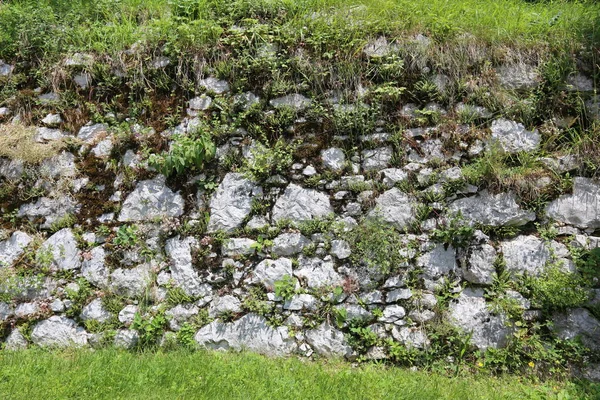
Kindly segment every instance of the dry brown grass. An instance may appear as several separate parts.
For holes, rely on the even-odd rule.
[[[64,144],[61,140],[54,141],[49,143],[40,143],[35,141],[36,127],[27,126],[20,124],[4,124],[0,126],[0,157],[5,157],[14,160],[20,160],[27,163],[36,164],[47,158],[54,156],[63,148]]]

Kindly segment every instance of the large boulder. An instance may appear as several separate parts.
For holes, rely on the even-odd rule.
[[[487,191],[483,191],[478,195],[460,199],[455,201],[449,205],[449,210],[454,213],[460,213],[463,218],[473,223],[479,223],[483,225],[496,226],[521,226],[531,221],[535,220],[535,213],[521,209],[516,202],[514,194],[510,193],[500,193],[495,195],[491,194]]]
[[[7,240],[0,242],[0,268],[4,266],[9,266],[20,257],[23,253],[26,247],[28,246],[32,239],[30,236],[25,233],[20,231],[15,231]]]
[[[511,333],[511,329],[506,324],[506,318],[500,315],[494,315],[487,308],[482,289],[478,289],[466,288],[460,295],[456,301],[450,304],[449,311],[450,322],[459,329],[463,330],[465,334],[471,334],[471,343],[478,348],[483,350],[489,347],[496,348],[503,347],[507,342],[508,338]]]
[[[296,347],[294,340],[289,334],[287,327],[271,328],[263,317],[255,314],[248,314],[233,323],[224,323],[215,321],[199,330],[195,336],[195,340],[203,347],[215,350],[234,350],[239,351],[243,349],[247,349],[259,353],[272,356],[279,356],[288,355],[294,351]]]
[[[243,177],[243,175],[238,173],[228,173],[224,178],[212,197],[210,204],[211,213],[207,231],[212,232],[220,230],[227,232],[231,232],[240,226],[252,210],[252,200],[254,196],[258,196],[262,194],[262,189],[249,180]]]
[[[397,188],[393,188],[380,195],[376,200],[376,206],[369,214],[370,217],[381,217],[385,222],[389,223],[399,230],[406,230],[414,220],[415,216],[415,206],[416,200],[412,197],[404,193]]]
[[[167,240],[165,247],[165,251],[170,261],[171,278],[175,286],[181,288],[187,295],[195,297],[204,297],[211,294],[211,289],[208,284],[202,282],[197,272],[193,267],[191,249],[193,244],[195,244],[195,238],[189,237],[184,239],[174,238]]]
[[[347,343],[343,332],[335,329],[325,322],[315,329],[306,332],[306,340],[317,353],[323,356],[330,357],[349,357],[352,353],[352,348]]]
[[[53,316],[48,319],[40,322],[34,326],[31,335],[31,339],[34,344],[43,347],[79,347],[87,345],[87,334],[84,329],[80,327],[71,319],[61,316]]]
[[[494,121],[493,122],[491,128],[491,140],[492,144],[497,144],[507,153],[515,153],[525,151],[534,151],[539,145],[541,141],[541,137],[537,130],[531,131],[527,131],[523,125],[519,123],[505,119],[499,119]]]
[[[550,203],[547,207],[546,212],[548,216],[561,222],[575,226],[584,229],[596,229],[600,228],[600,185],[598,182],[588,178],[578,177],[574,179],[573,193],[568,195],[563,195]]]
[[[156,218],[167,218],[178,217],[182,215],[184,211],[184,200],[182,196],[169,189],[165,184],[165,180],[164,176],[160,175],[153,179],[139,182],[133,191],[124,202],[118,218],[119,222],[134,221],[145,221],[152,220]]]
[[[317,218],[321,218],[333,213],[333,209],[330,203],[329,197],[327,194],[311,189],[306,189],[291,183],[277,200],[274,206],[272,215],[275,222],[282,220],[290,220],[296,223],[305,221]]]

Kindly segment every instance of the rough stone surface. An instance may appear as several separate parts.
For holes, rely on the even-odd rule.
[[[30,236],[23,232],[19,231],[15,231],[7,240],[0,242],[0,268],[7,266],[9,266],[23,254],[25,249],[33,239]]]
[[[392,224],[397,230],[405,230],[414,219],[415,215],[415,208],[414,210],[415,201],[412,197],[404,193],[397,188],[393,188],[380,195],[376,200],[376,206],[368,215],[372,217],[381,217],[386,222]]]
[[[165,314],[169,321],[169,326],[171,330],[175,331],[179,331],[184,323],[194,316],[198,314],[199,308],[192,304],[179,304],[174,307],[166,311]]]
[[[230,238],[224,242],[221,249],[221,253],[223,256],[232,257],[244,255],[250,255],[256,252],[256,241],[248,238]]]
[[[489,347],[496,348],[503,347],[506,343],[511,331],[505,324],[505,319],[501,316],[492,314],[487,308],[483,294],[483,290],[467,288],[463,291],[455,302],[451,303],[449,308],[450,320],[455,326],[461,329],[466,333],[472,332],[471,343],[480,349],[485,349]]]
[[[94,285],[100,288],[104,288],[108,286],[109,271],[105,264],[106,253],[103,247],[99,246],[94,248],[87,253],[84,253],[83,261],[81,267],[82,276]]]
[[[210,233],[219,230],[230,232],[239,227],[252,210],[252,201],[253,197],[262,194],[262,190],[252,182],[244,178],[242,174],[236,173],[228,173],[224,178],[212,197],[210,204],[211,213],[209,223],[207,228]]]
[[[393,153],[393,149],[390,147],[382,147],[384,148],[362,150],[362,167],[365,171],[378,170],[384,169],[388,166],[392,159]]]
[[[42,223],[41,228],[50,228],[52,224],[69,214],[75,214],[79,209],[77,202],[70,196],[64,195],[58,198],[41,197],[34,203],[25,204],[20,207],[17,216],[20,217],[26,217],[33,221],[37,218],[43,218],[44,222]]]
[[[352,353],[352,349],[347,343],[344,334],[331,326],[327,323],[323,323],[316,329],[308,331],[305,336],[308,344],[320,355],[328,357],[349,357]]]
[[[341,285],[343,278],[334,270],[334,264],[330,257],[325,259],[315,258],[300,257],[299,262],[299,269],[294,272],[295,276],[306,281],[309,288],[317,288],[325,286],[336,286]]]
[[[393,187],[396,183],[404,181],[408,179],[408,174],[404,170],[396,168],[388,168],[380,171],[380,173],[383,177],[383,184],[390,188]]]
[[[276,237],[273,241],[272,249],[272,253],[278,256],[291,256],[302,252],[303,248],[309,244],[310,244],[310,240],[308,239],[300,233],[283,233]]]
[[[4,345],[6,350],[19,350],[27,348],[28,344],[27,340],[20,331],[18,327],[12,330],[12,331],[6,339]]]
[[[42,321],[35,325],[31,334],[31,339],[33,343],[41,347],[79,347],[87,345],[87,334],[84,329],[80,327],[71,319],[61,316],[53,316],[48,319]]]
[[[534,151],[539,145],[541,141],[541,137],[537,131],[527,131],[522,124],[512,121],[504,119],[499,119],[492,122],[491,131],[492,133],[491,138],[493,143],[498,143],[503,150],[508,153],[515,153],[523,151]]]
[[[139,340],[139,333],[135,330],[121,329],[116,332],[113,343],[115,347],[125,349],[131,349],[135,347]]]
[[[70,228],[63,228],[54,234],[47,240],[42,245],[40,249],[37,253],[39,257],[44,258],[51,254],[52,260],[50,267],[56,270],[71,270],[79,268],[81,265],[81,253],[78,247],[76,238]]]
[[[93,144],[99,139],[107,134],[108,130],[108,126],[101,124],[95,124],[91,125],[87,125],[82,127],[78,133],[77,138],[88,144]]]
[[[118,320],[122,323],[128,325],[132,323],[135,317],[135,314],[139,311],[139,307],[135,305],[127,305],[119,312],[118,316]]]
[[[209,317],[215,318],[219,316],[224,313],[239,313],[242,311],[241,304],[240,300],[235,297],[231,295],[225,295],[217,298],[212,301],[209,308]]]
[[[429,341],[425,332],[421,329],[414,327],[394,327],[392,330],[392,337],[399,342],[410,348],[412,347],[417,348],[423,348],[429,344]]]
[[[324,193],[311,189],[306,189],[294,184],[289,184],[282,196],[277,199],[273,209],[272,216],[275,222],[282,220],[290,220],[296,223],[312,219],[324,217],[334,212],[329,200],[329,196]]]
[[[296,294],[290,299],[285,301],[283,307],[285,310],[296,311],[306,310],[311,311],[315,311],[317,304],[317,299],[313,296],[309,294]]]
[[[584,229],[596,229],[600,228],[600,183],[588,178],[578,177],[574,179],[573,193],[568,195],[563,195],[550,203],[547,207],[546,212],[548,216],[561,222],[575,226]]]
[[[539,74],[534,66],[521,63],[517,64],[503,66],[497,69],[498,77],[501,84],[508,89],[519,90],[523,90],[535,88],[540,83]]]
[[[453,202],[449,205],[449,210],[454,213],[460,212],[463,218],[474,223],[480,223],[484,225],[497,226],[521,226],[531,221],[535,220],[535,213],[523,210],[518,206],[515,200],[515,195],[511,193],[501,193],[493,195],[486,191],[483,191],[478,195],[457,200]]]
[[[122,296],[133,298],[143,295],[151,281],[151,277],[148,265],[142,265],[132,269],[117,269],[111,273],[109,286],[111,291],[116,294]]]
[[[552,329],[556,332],[557,336],[562,339],[572,339],[579,337],[584,345],[593,350],[600,350],[600,322],[586,309],[582,308],[578,308],[572,310],[554,315],[553,320],[553,325]]]
[[[330,253],[336,257],[336,258],[341,260],[346,259],[351,256],[351,248],[348,242],[344,240],[331,240],[331,246]]]
[[[103,305],[102,300],[98,298],[99,299],[95,299],[83,308],[81,315],[81,319],[84,321],[93,320],[100,322],[100,323],[108,321],[112,317],[111,313],[106,310]]]
[[[279,356],[288,355],[294,351],[296,347],[294,340],[291,338],[286,327],[279,327],[275,329],[269,326],[264,318],[255,314],[248,314],[232,323],[224,323],[216,321],[202,328],[196,333],[195,338],[199,345],[206,348],[216,350],[234,350],[238,351],[246,349],[263,354],[273,356]]]
[[[206,88],[209,91],[211,91],[217,94],[221,94],[229,91],[229,86],[227,82],[222,80],[218,80],[217,78],[213,77],[210,77],[203,79],[198,82],[199,86]]]
[[[44,176],[52,178],[62,178],[73,177],[78,174],[75,162],[75,157],[71,152],[64,151],[57,155],[48,159],[44,160],[41,164],[40,170]]]
[[[495,271],[494,262],[496,261],[497,255],[496,251],[493,246],[487,244],[483,244],[472,248],[468,259],[464,259],[462,265],[462,271],[464,279],[474,284],[489,285],[493,282],[493,275]]]
[[[127,198],[123,204],[121,211],[118,218],[119,222],[134,221],[146,221],[158,218],[169,218],[181,216],[184,210],[184,201],[181,195],[175,193],[165,185],[165,178],[159,175],[155,179],[139,182],[133,192]]]
[[[324,167],[336,171],[340,171],[344,168],[345,164],[345,155],[343,149],[333,147],[322,151],[321,153],[321,157]]]
[[[526,273],[530,275],[538,275],[543,271],[546,264],[550,259],[550,252],[548,248],[542,240],[532,235],[526,236],[519,236],[511,240],[506,241],[501,244],[503,256],[506,266],[506,270],[515,273]]]
[[[269,104],[276,108],[289,107],[297,111],[301,111],[305,109],[310,105],[312,101],[304,96],[296,93],[297,94],[292,94],[270,100]]]
[[[202,282],[197,272],[192,265],[192,252],[191,254],[192,245],[195,244],[195,239],[191,237],[180,240],[177,238],[170,239],[166,242],[165,251],[170,261],[170,265],[171,277],[175,286],[181,288],[187,295],[195,297],[204,297],[211,295],[211,289],[209,285]]]
[[[443,244],[437,244],[433,249],[420,256],[417,260],[417,265],[423,268],[425,274],[431,277],[438,277],[443,275],[447,275],[451,272],[455,271],[457,267],[456,258],[456,250],[450,246],[446,249]]]
[[[282,279],[286,276],[292,276],[292,263],[290,259],[284,258],[280,258],[275,260],[266,259],[260,262],[254,269],[254,275],[257,280],[269,289],[274,289],[274,283]]]

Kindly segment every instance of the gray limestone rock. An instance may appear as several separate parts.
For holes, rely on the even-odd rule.
[[[561,222],[575,226],[584,229],[596,229],[600,228],[600,183],[589,178],[577,177],[574,180],[573,193],[568,195],[563,195],[549,204],[545,210],[548,216]]]
[[[499,119],[492,122],[491,131],[492,132],[491,139],[492,144],[498,143],[504,152],[515,153],[523,151],[534,151],[539,145],[541,141],[541,137],[537,130],[533,131],[527,131],[523,125],[519,123],[505,119]]]
[[[315,329],[306,332],[305,336],[308,344],[320,355],[328,357],[349,357],[352,353],[352,348],[348,345],[343,332],[340,331],[334,328],[325,322]]]
[[[282,220],[290,220],[297,223],[316,218],[321,218],[333,213],[333,209],[331,205],[327,194],[311,189],[306,189],[294,184],[289,184],[284,193],[277,199],[272,212],[272,217],[275,222]]]
[[[396,183],[404,181],[408,179],[408,174],[404,170],[396,168],[389,168],[379,171],[382,176],[384,185],[389,188],[392,188]]]
[[[189,108],[190,109],[196,111],[202,111],[207,109],[211,106],[212,102],[212,98],[206,95],[202,95],[194,98],[190,100],[188,104]]]
[[[75,162],[75,157],[72,153],[64,151],[57,155],[43,161],[40,166],[40,170],[43,176],[51,178],[68,178],[76,176],[78,171]]]
[[[582,308],[578,308],[559,313],[553,316],[553,324],[552,328],[560,339],[570,340],[579,337],[584,345],[595,351],[600,350],[600,322],[586,309]]]
[[[274,283],[282,279],[286,276],[292,276],[292,263],[290,259],[284,258],[280,258],[276,260],[264,259],[254,268],[254,277],[268,289],[274,289]]]
[[[227,295],[215,298],[211,303],[209,309],[209,316],[213,318],[219,317],[222,313],[240,313],[242,310],[241,306],[242,304],[239,299],[231,295]]]
[[[150,266],[144,264],[132,269],[125,269],[119,268],[112,272],[110,276],[110,282],[109,287],[112,292],[118,295],[133,298],[142,296],[151,282]]]
[[[248,238],[231,238],[226,240],[225,240],[221,248],[221,255],[228,257],[232,257],[244,255],[250,255],[256,253],[256,241]]]
[[[398,288],[400,289],[395,289],[388,292],[386,296],[386,302],[389,303],[394,303],[401,300],[407,300],[411,298],[412,297],[412,293],[411,289],[407,288]]]
[[[39,259],[50,257],[52,258],[50,268],[56,270],[71,270],[80,268],[81,264],[81,253],[78,247],[77,241],[71,229],[67,228],[63,228],[54,234],[42,244],[37,253]]]
[[[118,218],[119,222],[136,221],[146,221],[158,218],[167,218],[178,217],[182,215],[184,211],[184,200],[181,195],[175,193],[166,186],[164,176],[160,175],[153,179],[139,182],[133,192],[129,194],[123,205]]]
[[[392,337],[397,341],[403,344],[409,348],[413,347],[416,348],[422,348],[426,347],[429,343],[427,336],[423,329],[418,328],[414,327],[393,327],[392,332]]]
[[[317,304],[317,299],[313,296],[309,294],[296,294],[290,299],[285,301],[283,307],[285,310],[296,311],[312,311],[316,310]]]
[[[484,244],[470,248],[470,253],[467,258],[462,259],[462,274],[464,279],[475,284],[488,285],[492,284],[495,271],[494,263],[497,257],[497,253],[493,246],[485,244]]]
[[[81,267],[82,276],[95,286],[101,288],[108,287],[109,271],[105,263],[106,252],[103,247],[99,246],[83,254],[83,261]]]
[[[456,250],[450,246],[446,249],[443,244],[437,244],[433,249],[418,257],[417,261],[417,265],[423,268],[425,274],[434,278],[441,276],[447,275],[451,272],[455,271],[457,267],[456,258]]]
[[[381,322],[389,323],[393,323],[399,321],[406,316],[406,312],[403,306],[397,305],[389,305],[383,309],[383,313],[379,320]]]
[[[393,155],[393,151],[392,147],[381,147],[383,148],[371,149],[363,150],[361,154],[362,156],[362,168],[366,171],[376,170],[380,170],[388,167],[392,159]]]
[[[211,213],[207,231],[212,232],[220,230],[230,232],[239,227],[250,213],[252,209],[252,200],[254,196],[258,196],[262,194],[262,189],[249,180],[243,177],[243,175],[238,173],[228,173],[223,180],[213,195],[210,203]]]
[[[20,179],[23,175],[25,171],[25,163],[21,160],[13,159],[15,160],[0,159],[0,175],[8,180],[12,180],[15,181]]]
[[[124,323],[122,324],[128,325],[132,323],[135,317],[135,314],[139,312],[139,307],[135,305],[127,305],[119,312],[118,317],[119,322]],[[166,315],[168,312],[167,310]]]
[[[221,94],[229,91],[229,86],[227,82],[223,80],[219,80],[214,77],[209,77],[204,79],[203,79],[198,82],[199,86],[204,87],[206,90],[211,91],[217,94]]]
[[[41,347],[79,347],[87,345],[87,334],[84,329],[80,327],[71,319],[61,316],[53,316],[36,324],[33,329],[31,335],[31,339],[33,343]]]
[[[331,241],[331,245],[330,254],[334,255],[336,258],[341,260],[346,259],[351,256],[351,247],[347,241],[343,240],[336,239]]]
[[[14,310],[13,309],[9,304],[4,302],[0,302],[0,322],[4,321],[14,314]]]
[[[514,193],[501,193],[493,195],[484,190],[478,195],[470,197],[459,199],[449,205],[449,210],[454,213],[459,213],[467,220],[474,223],[480,223],[484,225],[497,226],[521,226],[531,221],[535,220],[535,213],[523,210],[516,204]]]
[[[214,350],[234,350],[239,351],[245,349],[259,353],[272,356],[282,356],[291,354],[296,348],[296,344],[289,334],[287,327],[281,327],[275,328],[270,327],[264,318],[255,314],[247,314],[235,322],[229,323],[224,323],[215,321],[200,329],[195,335],[195,339],[202,347]]]
[[[127,349],[131,349],[135,347],[139,340],[139,333],[135,330],[123,329],[119,329],[116,333],[114,337],[113,345],[117,348]]]
[[[198,273],[194,268],[192,264],[192,255],[191,251],[192,247],[196,242],[192,236],[184,239],[174,238],[167,240],[165,247],[165,252],[170,261],[170,265],[171,277],[175,286],[181,288],[187,295],[195,297],[204,297],[209,296],[213,293],[210,285],[202,282]]]
[[[311,243],[310,240],[300,233],[283,233],[276,237],[273,241],[272,249],[272,253],[278,256],[291,256],[302,252],[304,247]]]
[[[299,257],[299,270],[294,271],[294,275],[299,278],[305,280],[309,288],[317,288],[327,286],[338,286],[342,284],[343,280],[341,276],[334,270],[334,261],[328,256],[324,259],[316,257],[315,258]]]
[[[75,199],[68,195],[65,195],[58,198],[41,197],[34,203],[25,204],[20,207],[17,216],[20,217],[26,217],[33,221],[37,218],[43,218],[44,220],[41,226],[43,228],[50,228],[52,224],[69,214],[75,214],[80,208]]]
[[[103,138],[107,134],[108,130],[108,126],[104,124],[89,124],[84,126],[80,129],[78,133],[77,138],[87,144],[94,144],[98,139]]]
[[[88,304],[84,307],[81,313],[81,320],[85,321],[92,320],[102,323],[107,321],[112,317],[111,313],[107,311],[104,307],[101,299],[98,298],[93,300]]]
[[[501,66],[497,70],[498,77],[501,85],[508,89],[517,90],[521,90],[532,89],[538,86],[540,81],[539,74],[535,66],[519,63],[517,64]]]
[[[3,267],[10,266],[23,254],[26,248],[32,240],[30,236],[23,232],[19,231],[15,231],[7,240],[0,242],[0,269]]]
[[[179,304],[174,307],[166,311],[165,314],[168,318],[169,324],[170,329],[174,331],[179,331],[184,323],[194,316],[198,314],[199,309],[196,305],[190,304]]]
[[[393,188],[380,195],[376,200],[376,206],[368,215],[371,217],[381,217],[386,222],[392,224],[397,230],[405,230],[414,219],[415,215],[415,209],[414,207],[416,200],[409,195],[404,193],[397,188]]]
[[[304,96],[300,94],[295,93],[281,97],[270,100],[269,103],[272,106],[276,108],[289,107],[297,111],[301,111],[305,109],[310,105],[312,101]]]
[[[503,256],[506,266],[506,270],[515,273],[526,273],[530,275],[539,275],[544,269],[546,264],[550,259],[551,255],[549,250],[545,243],[540,239],[532,235],[526,236],[519,236],[511,240],[505,241],[501,244]]]
[[[344,168],[345,164],[345,154],[343,150],[339,148],[332,147],[322,151],[321,153],[321,157],[324,167],[330,169],[334,171],[340,171]]]
[[[6,339],[4,349],[13,351],[16,350],[24,349],[29,345],[27,340],[20,331],[18,327],[12,330],[12,331]]]
[[[494,315],[487,308],[482,289],[474,289],[468,288],[461,293],[456,302],[451,303],[449,308],[450,320],[456,327],[462,329],[466,335],[472,332],[471,343],[480,349],[484,350],[489,347],[496,348],[503,347],[506,343],[511,332],[510,328],[506,326],[506,318],[500,315]]]

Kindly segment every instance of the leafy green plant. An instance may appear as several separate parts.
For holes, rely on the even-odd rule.
[[[143,349],[153,347],[157,345],[159,339],[162,335],[167,324],[167,320],[164,313],[160,312],[153,316],[149,315],[143,316],[139,313],[135,314],[131,327],[137,331],[138,331],[139,337],[138,347]]]
[[[525,286],[529,291],[532,302],[538,306],[549,312],[568,308],[579,307],[586,303],[589,297],[589,292],[585,287],[585,283],[581,276],[577,273],[566,271],[559,265],[553,264],[548,266],[538,277],[525,277],[524,282]]]
[[[296,284],[296,279],[289,275],[284,275],[281,279],[274,282],[275,294],[285,300],[288,300],[292,298],[296,292],[295,288]]]
[[[248,159],[243,167],[244,174],[250,179],[261,181],[266,179],[275,174],[286,172],[293,162],[293,154],[295,147],[295,143],[287,143],[284,139],[279,139],[271,146],[267,146],[260,144],[254,147],[251,151],[252,157]]]
[[[176,136],[170,150],[165,154],[158,155],[154,154],[149,158],[149,164],[155,168],[166,176],[170,176],[174,174],[179,175],[190,172],[199,171],[214,157],[217,148],[211,139],[210,134],[206,132],[202,132],[197,137],[185,136]]]
[[[436,228],[432,233],[432,238],[433,240],[444,244],[446,250],[450,245],[454,248],[463,248],[469,246],[474,234],[474,228],[463,221],[463,219],[458,215],[454,215],[449,220],[445,218],[443,226]]]
[[[360,223],[349,235],[349,242],[353,248],[351,258],[352,262],[358,265],[363,264],[370,268],[375,269],[384,273],[389,273],[395,268],[402,264],[405,259],[401,255],[399,250],[404,246],[398,233],[392,226],[379,218],[365,218]]]
[[[139,244],[141,240],[138,235],[138,231],[137,226],[133,225],[121,225],[117,231],[114,239],[113,240],[113,244],[124,248],[130,248],[135,246]]]

